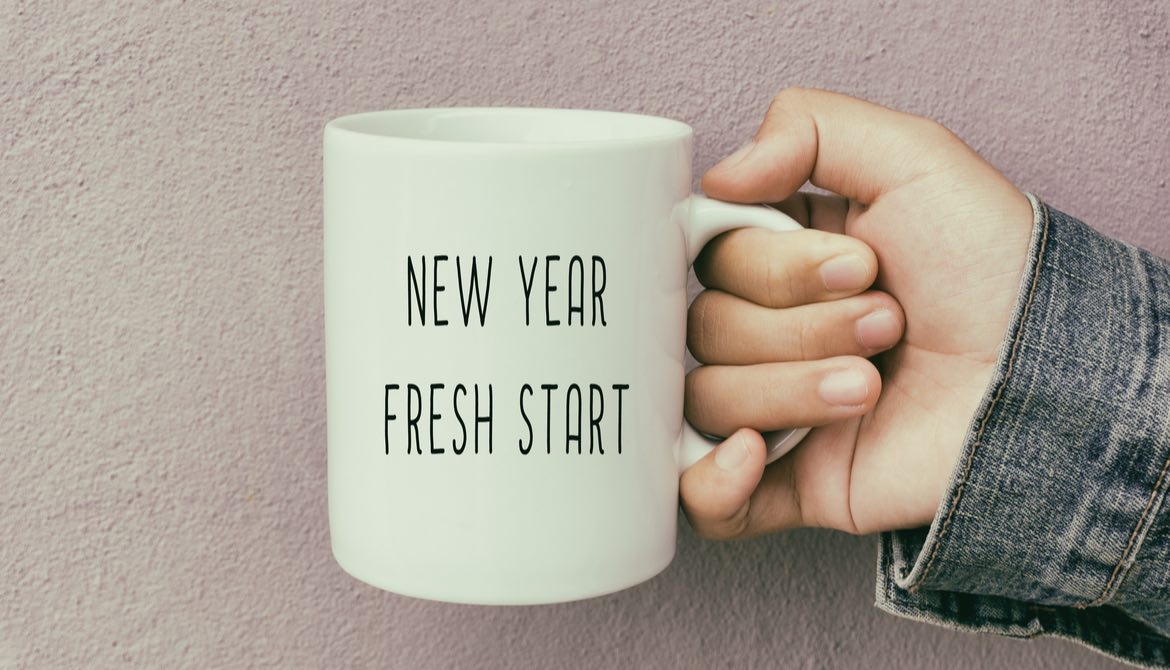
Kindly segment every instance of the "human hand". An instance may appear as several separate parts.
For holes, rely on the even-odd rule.
[[[972,417],[990,381],[1014,305],[1031,233],[1032,210],[1026,196],[942,125],[839,94],[790,88],[775,97],[753,143],[732,155],[703,175],[703,190],[712,197],[733,202],[773,203],[813,230],[785,234],[745,228],[722,235],[705,248],[694,267],[706,290],[693,302],[688,319],[688,347],[703,365],[686,377],[686,417],[700,431],[732,436],[683,475],[679,486],[683,507],[698,534],[727,540],[808,525],[861,533],[929,525],[945,491]],[[793,451],[764,469],[765,448],[758,432],[800,425],[817,426]],[[841,197],[796,193],[806,180]],[[851,256],[856,259],[823,266],[822,261]]]

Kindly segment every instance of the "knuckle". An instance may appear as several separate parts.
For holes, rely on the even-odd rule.
[[[765,259],[761,266],[763,275],[760,279],[760,284],[764,286],[767,303],[771,307],[780,307],[789,304],[798,293],[798,282],[790,263],[788,263],[783,259],[773,255]]]
[[[796,323],[796,341],[798,360],[805,361],[812,360],[820,357],[819,349],[820,341],[818,330],[814,324],[807,318],[799,318]]]
[[[808,88],[790,87],[782,90],[774,95],[765,114],[765,123],[759,132],[773,132],[775,128],[784,127],[795,132],[804,146],[798,150],[815,151],[816,129],[812,114],[814,109],[820,104],[818,98],[824,95],[823,91]]]

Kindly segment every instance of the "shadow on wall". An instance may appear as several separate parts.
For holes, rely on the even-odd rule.
[[[765,659],[778,668],[867,668],[944,667],[956,669],[1016,668],[1066,668],[1068,659],[1052,653],[1051,645],[1068,645],[1055,639],[1030,642],[948,631],[886,615],[872,606],[876,557],[875,537],[852,537],[831,531],[804,530],[737,543],[714,543],[697,538],[681,520],[679,550],[673,564],[658,577],[626,591],[586,601],[547,606],[491,608],[434,603],[380,592],[341,575],[365,605],[363,615],[384,621],[399,667],[527,668],[532,667],[668,668],[756,667]],[[1108,659],[1084,651],[1082,667],[1118,667]],[[410,633],[411,622],[426,622]],[[352,622],[357,626],[374,625],[374,621]]]

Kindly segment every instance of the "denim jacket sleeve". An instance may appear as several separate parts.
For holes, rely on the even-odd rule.
[[[931,527],[881,535],[876,596],[879,608],[899,615],[964,630],[992,632],[1015,637],[1055,636],[1073,639],[1113,657],[1146,667],[1170,668],[1170,394],[1170,262],[1110,238],[1030,197],[1035,213],[1032,240],[1015,311],[999,355],[997,371],[971,423],[959,460]]]

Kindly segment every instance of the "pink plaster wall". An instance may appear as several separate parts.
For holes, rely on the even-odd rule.
[[[541,608],[485,609],[422,602],[379,592],[346,576],[332,561],[326,524],[321,262],[320,156],[322,123],[342,113],[390,107],[469,104],[525,104],[634,110],[682,118],[696,127],[699,170],[747,138],[776,89],[791,84],[831,87],[939,118],[959,132],[1018,183],[1106,230],[1166,255],[1170,249],[1165,206],[1170,158],[1170,19],[1165,1],[1090,1],[1061,9],[1022,9],[1019,2],[650,2],[262,2],[249,9],[233,3],[26,3],[0,3],[0,668],[227,667],[547,668],[551,667],[1102,668],[1111,663],[1063,641],[1024,643],[960,634],[895,619],[872,609],[875,542],[826,532],[800,532],[727,546],[702,542],[683,530],[678,560],[662,577],[630,591],[586,602]]]

